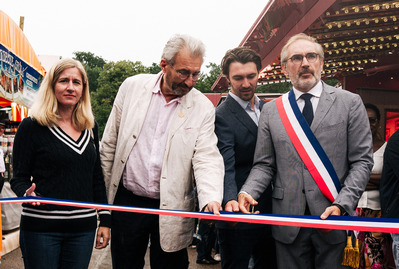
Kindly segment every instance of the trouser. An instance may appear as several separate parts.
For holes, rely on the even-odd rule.
[[[173,268],[180,269],[184,269],[188,268],[188,254],[186,248],[176,252],[166,252],[161,249],[159,231],[159,219],[158,215],[112,211],[111,247],[112,261],[114,269],[120,269],[143,268],[145,263],[144,257],[150,240],[150,264],[152,269],[168,269]],[[121,181],[115,199],[114,204],[119,205],[123,205],[136,207],[153,208],[159,208],[159,200],[137,196],[125,188]]]
[[[84,232],[69,233],[49,232],[34,232],[21,229],[20,232],[20,245],[25,267],[27,269],[60,268],[58,269],[87,269],[89,265],[93,248],[95,234],[95,230]]]
[[[218,229],[218,238],[223,269],[230,269],[253,268],[259,269],[264,268],[272,269],[277,268],[275,244],[271,234],[270,226],[259,225],[259,228],[247,229],[226,229],[222,228]],[[253,263],[250,267],[250,262],[251,258]]]
[[[198,242],[196,247],[197,251],[197,260],[206,259],[210,258],[212,253],[212,249],[215,245],[216,237],[216,230],[215,225],[209,225],[205,223],[201,220],[199,223],[199,229],[198,233],[201,237],[201,240]]]
[[[318,268],[322,269],[327,268],[331,269],[340,268],[350,268],[345,266],[341,265],[343,256],[344,249],[346,245],[345,241],[335,244],[330,244],[323,239],[321,234],[315,229],[302,227],[300,230],[298,235],[292,244],[285,244],[276,240],[276,244],[278,268],[285,269],[305,269]]]

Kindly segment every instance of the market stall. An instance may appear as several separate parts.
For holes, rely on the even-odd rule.
[[[18,126],[21,120],[28,115],[28,110],[31,106],[38,90],[41,80],[45,73],[44,69],[41,65],[33,49],[20,27],[7,15],[0,10],[0,122],[4,127],[4,134],[0,135],[0,140],[1,150],[3,151],[6,170],[4,174],[6,181],[0,195],[0,197],[11,197],[15,194],[11,191],[8,181],[12,176],[12,148],[15,134]],[[19,228],[19,221],[21,209],[19,204],[4,204],[1,209],[2,233],[8,233]],[[4,247],[7,248],[7,240],[3,238]],[[2,250],[2,244],[0,244],[0,253],[4,253],[5,249]]]

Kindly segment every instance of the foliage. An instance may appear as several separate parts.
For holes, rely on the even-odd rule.
[[[125,60],[125,61],[112,62],[105,64],[103,69],[100,73],[97,81],[99,86],[96,92],[91,92],[91,97],[94,114],[99,126],[99,135],[101,138],[109,115],[111,111],[115,97],[120,86],[125,79],[131,76],[142,73],[148,73],[148,68],[142,65],[142,63],[138,61],[134,62]]]
[[[81,62],[85,68],[88,77],[89,83],[89,87],[91,92],[95,92],[97,90],[98,86],[98,79],[99,75],[103,68],[106,63],[106,61],[102,58],[98,56],[95,56],[93,53],[89,52],[81,52],[77,51],[79,52],[74,52],[74,57],[72,58]]]
[[[84,65],[91,68],[99,67],[102,68],[106,63],[106,62],[103,58],[99,56],[95,56],[93,53],[89,52],[78,52],[80,51],[72,53],[75,55],[74,59],[79,61]]]
[[[284,93],[288,92],[291,88],[292,86],[290,82],[279,82],[281,83],[268,84],[262,85],[258,85],[256,92],[263,93]]]
[[[147,68],[148,72],[148,73],[153,74],[159,74],[157,73],[161,72],[161,68],[159,64],[155,63],[151,63],[153,64],[151,66]]]
[[[195,83],[195,88],[204,93],[210,93],[212,92],[211,88],[214,83],[217,79],[221,73],[221,70],[220,65],[218,65],[214,63],[210,63],[205,67],[210,68],[210,70],[208,74],[201,73],[199,80]]]
[[[260,85],[259,84],[255,92],[264,93],[285,93],[289,91],[292,87],[292,84],[289,82],[279,82],[279,83]],[[325,83],[331,86],[335,86],[340,83],[340,81],[334,78],[330,78],[330,79],[325,80]]]
[[[339,80],[334,78],[330,78],[330,79],[325,80],[325,83],[329,85],[334,87],[338,85],[339,83],[340,85],[340,81]]]

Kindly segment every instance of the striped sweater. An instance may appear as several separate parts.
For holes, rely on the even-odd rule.
[[[101,203],[107,203],[105,187],[100,161],[99,153],[98,130],[97,123],[93,130],[94,138],[89,130],[84,130],[76,142],[58,127],[50,127],[42,126],[30,118],[26,118],[21,123],[15,136],[13,152],[13,165],[14,175],[10,182],[13,190],[17,196],[23,196],[32,183],[36,184],[35,194],[43,197]],[[97,225],[97,213],[95,209],[88,209],[47,204],[36,206],[26,203],[23,208],[21,219],[21,229],[40,232],[78,232],[96,229]],[[99,210],[100,226],[110,227],[110,215],[108,211]]]

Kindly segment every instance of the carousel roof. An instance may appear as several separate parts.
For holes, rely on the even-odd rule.
[[[288,80],[282,72],[279,56],[282,48],[287,40],[293,35],[303,32],[316,38],[320,44],[324,47],[325,53],[324,77],[332,77],[336,78],[359,75],[368,76],[382,71],[387,72],[394,70],[399,70],[399,51],[398,47],[399,41],[399,1],[371,0],[270,0],[239,46],[247,46],[257,51],[262,56],[262,70],[259,77],[259,83],[274,83]],[[226,91],[228,86],[226,79],[220,76],[212,87],[213,91]]]

